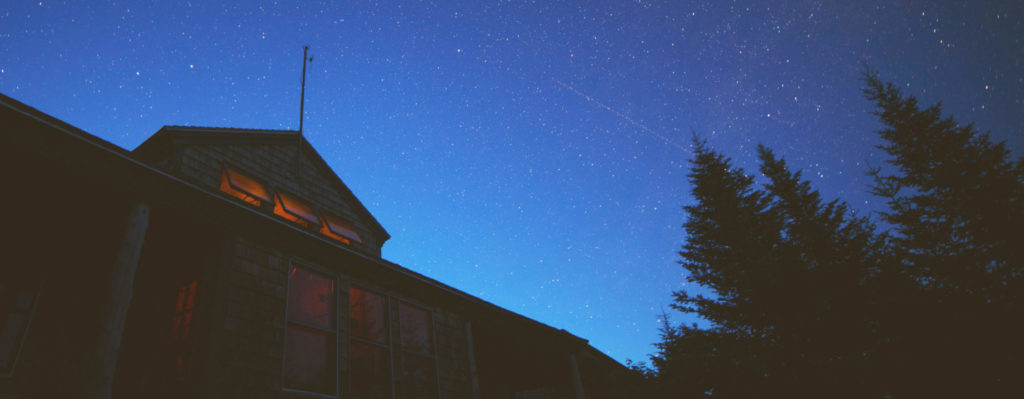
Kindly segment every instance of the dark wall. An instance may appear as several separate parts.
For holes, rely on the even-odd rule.
[[[0,281],[8,288],[18,286],[36,291],[34,306],[12,375],[0,377],[0,393],[23,397],[79,397],[90,377],[100,322],[111,270],[130,201],[118,187],[107,184],[104,180],[89,178],[87,168],[75,169],[77,159],[30,151],[32,147],[0,146],[0,177],[6,187],[0,198],[0,218],[5,236],[0,241],[0,250],[5,256],[0,274]],[[7,127],[21,133],[43,135],[38,125],[6,117]]]
[[[194,397],[201,391],[205,372],[203,368],[209,348],[209,332],[223,237],[219,230],[192,218],[185,210],[154,205],[135,280],[133,297],[124,331],[114,384],[113,398],[166,397]]]

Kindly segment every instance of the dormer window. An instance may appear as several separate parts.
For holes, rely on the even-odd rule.
[[[319,219],[310,206],[303,202],[295,198],[282,193],[277,193],[275,202],[274,213],[279,216],[297,223],[308,228],[311,224],[319,224]]]
[[[258,207],[264,202],[271,202],[271,196],[265,186],[254,179],[225,166],[222,170],[222,175],[220,189],[224,192]]]
[[[331,238],[349,245],[353,241],[358,243],[362,242],[360,237],[351,225],[336,218],[326,215],[322,217],[323,223],[320,232],[325,235]]]
[[[224,164],[221,169],[220,191],[246,202],[264,211],[272,210],[275,215],[288,220],[305,228],[311,233],[315,231],[328,238],[346,245],[363,244],[361,235],[350,221],[325,212],[317,212],[307,200],[272,188],[251,175],[243,173]],[[370,249],[360,246],[356,249]]]

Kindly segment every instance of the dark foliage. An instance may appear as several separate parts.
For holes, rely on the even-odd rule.
[[[1018,231],[1024,222],[1024,157],[1013,161],[1004,143],[992,143],[987,134],[977,132],[972,125],[960,125],[951,118],[942,118],[940,104],[920,110],[914,97],[906,97],[892,84],[883,84],[874,72],[867,72],[865,96],[876,103],[878,116],[885,127],[879,131],[886,144],[880,147],[889,154],[890,174],[879,168],[870,171],[875,179],[873,193],[887,200],[889,211],[881,216],[896,230],[890,248],[892,262],[905,267],[903,271],[916,283],[914,292],[902,293],[900,313],[891,314],[886,339],[891,343],[884,358],[889,368],[891,390],[900,397],[929,395],[1004,396],[1024,397],[1019,379],[1024,373],[1024,318],[1024,235]]]
[[[760,172],[767,180],[763,187],[697,138],[689,179],[696,204],[685,207],[687,241],[680,252],[688,283],[702,287],[704,293],[676,292],[674,308],[699,315],[713,324],[710,328],[665,325],[650,368],[638,367],[658,397],[845,397],[1000,396],[1022,390],[1015,378],[1023,375],[1024,307],[1022,301],[1024,234],[1015,234],[1014,227],[1024,225],[1024,159],[1013,161],[1003,143],[991,143],[987,135],[942,117],[939,105],[920,110],[913,97],[907,97],[869,71],[865,75],[865,96],[876,104],[890,166],[870,171],[876,181],[871,191],[887,201],[889,210],[880,217],[890,231],[880,231],[867,219],[856,215],[840,200],[825,202],[811,186],[766,147],[759,147]]]

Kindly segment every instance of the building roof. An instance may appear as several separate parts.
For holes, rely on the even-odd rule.
[[[253,129],[167,125],[163,127],[133,150],[132,154],[142,154],[156,147],[171,146],[174,142],[186,140],[206,142],[218,142],[232,144],[295,144],[299,146],[301,154],[309,159],[321,175],[328,176],[328,181],[338,192],[346,202],[354,206],[360,217],[380,238],[381,245],[391,237],[386,230],[365,206],[351,191],[299,131],[283,130]]]
[[[239,213],[268,227],[305,236],[314,242],[379,265],[387,272],[413,283],[428,287],[435,292],[458,301],[466,310],[489,319],[502,320],[502,324],[518,330],[549,337],[556,341],[577,346],[602,363],[622,365],[588,344],[587,340],[501,307],[395,263],[358,252],[332,241],[306,231],[224,197],[218,193],[169,174],[135,158],[133,153],[0,93],[0,107],[47,126],[66,137],[32,138],[33,145],[61,145],[61,151],[70,150],[90,153],[90,159],[104,162],[103,170],[116,170],[120,173],[143,177],[146,182],[139,182],[139,186],[162,187],[164,191],[183,193],[207,203],[234,209]],[[294,131],[253,129],[166,126],[138,147],[135,151],[164,139],[184,135],[201,133],[209,136],[245,134],[247,139],[262,140],[273,138],[298,139],[311,156],[318,160],[319,166],[335,174],[304,138]],[[344,185],[338,178],[337,184]],[[346,188],[347,195],[353,195]],[[15,145],[22,143],[15,140]]]

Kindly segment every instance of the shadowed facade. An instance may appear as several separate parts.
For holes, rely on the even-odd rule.
[[[508,311],[379,257],[389,235],[300,134],[290,131],[165,126],[133,151],[127,151],[2,95],[0,99],[3,175],[9,189],[2,208],[9,239],[2,240],[8,259],[0,277],[0,397],[76,397],[381,398],[598,398],[615,396],[614,377],[625,369],[577,336]]]

